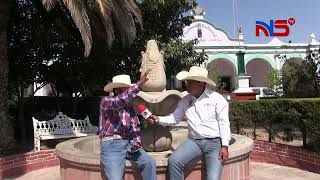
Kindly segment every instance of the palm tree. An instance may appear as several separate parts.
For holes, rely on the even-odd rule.
[[[97,13],[101,21],[97,23],[102,23],[104,28],[104,36],[106,40],[107,47],[111,47],[113,41],[115,36],[114,33],[116,29],[119,34],[121,39],[122,45],[126,46],[130,45],[133,41],[136,35],[136,23],[140,25],[142,24],[142,18],[139,9],[134,1],[135,0],[41,0],[45,8],[48,10],[52,9],[55,5],[61,1],[63,2],[65,6],[69,11],[74,22],[77,28],[79,29],[85,49],[84,55],[87,57],[90,53],[92,45],[92,37],[91,26],[95,26],[97,22],[93,20],[90,24],[90,20],[95,18],[89,18]]]
[[[10,150],[13,146],[14,143],[13,128],[9,118],[8,117],[8,91],[7,87],[8,83],[8,72],[7,49],[7,30],[8,22],[10,15],[9,7],[13,4],[13,0],[1,0],[0,3],[0,17],[1,21],[0,26],[0,138],[0,154],[6,150]]]
[[[115,37],[115,31],[119,33],[121,40],[123,46],[129,46],[133,41],[136,35],[136,24],[141,26],[142,20],[139,9],[133,0],[40,0],[46,9],[49,10],[59,3],[63,2],[64,6],[68,9],[75,24],[79,30],[82,38],[85,49],[84,56],[89,56],[92,45],[92,35],[91,28],[96,25],[97,21],[90,22],[91,18],[96,19],[95,15],[98,14],[99,19],[98,23],[102,23],[104,28],[104,37],[108,48],[110,48]],[[12,148],[14,143],[14,132],[8,114],[8,92],[7,88],[8,84],[8,73],[7,50],[7,31],[8,21],[10,17],[9,6],[14,3],[14,0],[0,0],[0,17],[1,21],[0,26],[0,138],[0,152],[3,152]]]

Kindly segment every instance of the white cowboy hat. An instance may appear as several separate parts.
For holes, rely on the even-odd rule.
[[[128,75],[117,75],[112,78],[112,83],[107,84],[104,88],[104,91],[109,92],[113,91],[114,88],[129,87],[132,85],[131,82],[130,76]]]
[[[216,83],[210,79],[208,77],[208,71],[204,68],[196,66],[192,66],[189,70],[190,71],[182,71],[177,74],[176,77],[179,80],[193,80],[197,81],[204,82],[208,85],[213,87],[216,86]]]

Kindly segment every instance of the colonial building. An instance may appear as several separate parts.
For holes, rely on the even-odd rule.
[[[284,64],[283,57],[289,60],[303,61],[308,54],[314,50],[319,48],[320,43],[316,39],[314,34],[310,34],[310,41],[305,43],[286,43],[281,41],[277,38],[273,38],[269,43],[263,44],[249,44],[245,43],[245,36],[239,29],[237,38],[233,39],[222,29],[216,26],[212,23],[204,19],[204,10],[198,6],[193,12],[195,19],[189,26],[184,28],[184,32],[183,39],[186,40],[198,39],[199,43],[193,47],[199,52],[205,52],[208,56],[208,60],[202,65],[207,67],[212,66],[220,76],[222,81],[226,86],[225,90],[236,93],[247,92],[252,92],[250,87],[266,87],[266,74],[272,69],[278,70],[280,72]]]

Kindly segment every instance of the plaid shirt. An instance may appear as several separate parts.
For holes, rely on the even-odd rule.
[[[135,151],[141,147],[141,133],[139,125],[139,120],[136,112],[134,108],[128,106],[128,103],[136,97],[140,89],[137,85],[133,85],[120,95],[111,97],[107,96],[103,98],[100,103],[99,131],[99,136],[101,138],[115,134],[120,134],[124,139],[128,139],[132,147],[129,151]]]

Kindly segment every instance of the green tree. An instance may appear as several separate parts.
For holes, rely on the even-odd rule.
[[[320,92],[319,93],[320,81],[320,74],[319,49],[315,49],[317,50],[310,51],[309,55],[302,61],[294,59],[288,59],[283,57],[285,62],[282,68],[281,73],[273,69],[268,72],[267,77],[267,86],[273,89],[275,89],[278,94],[282,94],[282,91],[286,97],[318,97]]]
[[[184,27],[190,25],[193,19],[193,16],[186,16],[187,12],[193,9],[197,5],[195,1],[183,0],[178,0],[174,1],[168,0],[159,1],[151,0],[146,0],[138,3],[138,6],[141,12],[142,18],[143,29],[139,29],[136,39],[130,47],[126,48],[122,48],[120,41],[116,38],[111,50],[105,53],[105,56],[95,56],[96,60],[100,65],[97,69],[100,75],[105,75],[102,77],[98,77],[99,81],[95,83],[96,87],[101,89],[104,84],[111,80],[113,75],[121,73],[126,73],[130,75],[134,82],[139,72],[141,57],[141,51],[145,51],[145,46],[148,40],[153,39],[157,40],[159,46],[164,52],[164,57],[166,68],[166,74],[168,78],[183,69],[187,69],[192,65],[201,64],[207,57],[202,53],[198,53],[192,48],[196,41],[184,42],[181,39]],[[108,59],[110,61],[104,63],[98,58]]]
[[[194,44],[198,42],[194,41],[186,42],[183,42],[179,39],[177,40],[173,40],[166,44],[163,44],[163,49],[165,53],[164,56],[166,68],[166,73],[167,77],[175,76],[177,73],[184,69],[184,70],[188,70],[192,65],[199,65],[204,62],[207,58],[207,55],[204,53],[199,53],[194,50],[193,47]]]
[[[106,40],[108,47],[111,47],[113,41],[115,37],[115,31],[117,31],[120,36],[122,44],[125,46],[129,46],[133,41],[136,35],[136,23],[141,24],[141,16],[140,11],[136,4],[134,0],[60,0],[40,0],[44,6],[47,10],[51,10],[62,1],[64,5],[68,10],[76,26],[79,30],[85,49],[84,55],[89,56],[91,50],[92,44],[92,36],[91,27],[100,25],[94,23],[103,23],[103,32],[105,32],[104,36]],[[101,21],[97,22],[92,20],[97,13]]]
[[[308,66],[309,66],[307,61],[302,61],[302,62],[289,59],[288,59],[283,66],[282,71],[282,77],[283,91],[285,96],[288,97],[315,97],[313,84],[311,79],[307,78],[310,74],[308,70]]]
[[[218,67],[214,63],[210,63],[208,66],[208,74],[209,78],[215,82],[217,86],[216,86],[218,91],[222,91],[223,89],[224,88],[222,83],[220,74],[217,71]]]
[[[110,50],[108,51],[104,38],[100,38],[99,27],[94,26],[93,36],[94,40],[93,47],[91,54],[88,58],[84,58],[80,53],[84,48],[81,42],[81,37],[77,32],[75,25],[72,25],[72,20],[67,11],[63,11],[63,5],[57,4],[55,8],[51,9],[50,13],[46,13],[37,1],[33,1],[34,10],[31,22],[37,23],[29,26],[24,23],[20,25],[26,27],[29,34],[30,39],[42,39],[35,44],[31,41],[26,41],[30,44],[21,44],[27,49],[31,46],[36,46],[37,52],[35,57],[16,57],[19,55],[12,52],[12,56],[16,59],[24,59],[32,64],[39,62],[43,64],[50,64],[46,68],[44,67],[38,75],[37,82],[43,82],[47,83],[52,82],[56,85],[57,94],[62,92],[68,94],[79,92],[83,95],[88,95],[93,94],[102,89],[101,87],[110,80],[113,75],[126,72],[131,75],[134,80],[140,67],[141,54],[147,41],[153,38],[158,40],[161,49],[165,51],[165,60],[167,77],[174,75],[180,70],[189,68],[191,65],[200,64],[205,60],[206,56],[202,53],[198,53],[192,48],[196,41],[182,42],[181,37],[184,27],[192,22],[192,17],[184,15],[196,5],[194,1],[179,0],[174,3],[171,1],[155,1],[148,0],[138,3],[139,7],[143,16],[143,24],[149,28],[140,29],[136,39],[131,47],[123,48],[120,37],[116,36],[114,43]],[[32,74],[25,68],[25,74]],[[24,51],[21,51],[21,56],[28,53]],[[159,16],[150,16],[150,14],[156,14]],[[36,30],[36,36],[31,32]],[[25,67],[22,62],[22,68]],[[97,26],[100,24],[96,22]],[[20,76],[23,78],[27,76]],[[12,67],[17,68],[18,66]]]
[[[194,17],[185,14],[197,5],[195,1],[183,0],[172,1],[170,0],[159,1],[155,0],[138,1],[138,6],[141,12],[143,28],[138,30],[136,38],[130,47],[123,47],[121,38],[116,33],[114,42],[109,51],[103,40],[99,35],[98,29],[92,38],[95,38],[91,55],[86,59],[71,63],[65,59],[70,55],[66,53],[61,53],[60,57],[61,61],[56,61],[51,67],[55,69],[63,69],[64,74],[60,76],[61,81],[55,80],[57,87],[67,87],[61,85],[65,84],[76,88],[70,90],[70,92],[78,91],[85,95],[97,94],[107,82],[111,80],[112,76],[122,73],[130,74],[134,82],[139,72],[141,57],[141,51],[145,50],[145,46],[148,40],[153,39],[157,40],[161,49],[165,51],[165,61],[167,78],[174,75],[181,70],[189,68],[191,65],[200,64],[207,58],[203,53],[198,53],[192,48],[196,41],[184,42],[181,39],[183,28],[191,23]],[[57,77],[55,72],[53,77]]]
[[[183,28],[191,23],[193,19],[191,16],[185,16],[187,12],[196,6],[195,1],[183,0],[171,1],[167,0],[163,1],[149,0],[141,1],[137,2],[141,12],[144,28],[138,29],[137,37],[133,42],[132,46],[123,46],[124,42],[131,42],[136,30],[125,26],[128,20],[123,20],[121,14],[114,12],[109,15],[113,18],[120,18],[118,24],[112,20],[115,30],[105,28],[111,26],[104,21],[111,21],[101,17],[103,11],[94,9],[97,7],[91,0],[85,1],[88,6],[84,11],[78,11],[73,13],[67,10],[72,7],[69,3],[66,10],[64,4],[56,3],[55,6],[48,6],[51,11],[48,13],[39,5],[39,1],[33,0],[32,5],[27,14],[15,18],[22,20],[18,23],[11,26],[19,31],[12,30],[11,39],[12,43],[10,57],[13,62],[11,68],[14,87],[25,87],[33,81],[38,82],[47,83],[51,82],[55,84],[56,95],[61,92],[65,94],[70,94],[74,92],[81,92],[82,95],[87,96],[95,94],[99,94],[102,88],[115,74],[124,73],[130,74],[134,81],[140,67],[140,56],[148,39],[155,39],[159,42],[160,48],[165,51],[166,68],[167,76],[175,75],[179,71],[183,69],[188,69],[191,65],[200,64],[204,61],[206,57],[204,53],[198,53],[192,48],[196,41],[184,42],[181,39]],[[75,23],[75,15],[80,12],[87,12],[89,19],[92,24],[90,32],[81,29],[86,28],[85,19]],[[92,49],[90,55],[86,59],[83,54],[83,51],[87,52],[91,48],[91,44],[86,44],[90,35],[92,39]],[[134,23],[140,17],[137,13],[133,13],[131,17]],[[64,0],[63,2],[75,3],[78,1],[70,1]],[[52,0],[43,3],[51,3],[56,1]],[[120,7],[116,4],[114,8],[114,10]],[[109,4],[104,4],[103,7],[107,8]],[[121,27],[126,28],[124,31],[120,31]],[[114,39],[112,47],[110,39]],[[83,7],[81,4],[74,8]],[[14,82],[23,82],[20,85]],[[79,23],[85,23],[80,27]],[[21,53],[15,53],[18,49]],[[25,27],[20,30],[19,27]],[[130,33],[125,36],[126,32]],[[27,49],[31,49],[29,53]],[[32,78],[36,75],[36,79]]]
[[[316,49],[312,51],[311,51],[309,55],[306,58],[305,65],[306,63],[306,79],[310,82],[312,82],[313,87],[314,91],[314,95],[318,97],[320,94],[320,56],[320,49]]]
[[[283,92],[282,81],[281,75],[279,71],[275,69],[270,69],[267,73],[267,78],[266,76],[267,83],[267,87],[269,87],[269,88],[274,90],[275,91],[277,95],[282,95]]]
[[[34,83],[42,84],[32,91],[32,88],[29,88],[29,95],[33,95],[38,89],[51,82],[55,82],[61,87],[60,83],[70,79],[65,77],[76,77],[68,74],[75,73],[69,69],[65,68],[76,62],[81,62],[84,58],[81,52],[83,48],[81,41],[81,37],[76,27],[72,25],[72,18],[65,18],[66,14],[60,8],[56,8],[49,13],[39,4],[29,1],[18,1],[12,12],[11,18],[8,30],[8,37],[9,43],[8,48],[9,70],[9,95],[11,102],[15,103],[18,109],[17,113],[11,114],[17,122],[15,128],[20,129],[16,134],[17,139],[25,141],[26,137],[26,126],[24,118],[24,103],[25,89]],[[59,66],[48,66],[51,64],[59,64]],[[61,79],[61,75],[67,75]]]
[[[146,0],[139,5],[143,19],[144,28],[142,32],[140,37],[140,34],[137,39],[143,40],[141,45],[140,43],[140,47],[143,47],[149,39],[155,39],[160,43],[160,47],[165,52],[164,57],[166,68],[166,73],[167,77],[173,76],[183,69],[189,69],[190,66],[194,65],[198,65],[204,62],[207,57],[204,53],[198,53],[192,48],[197,42],[196,40],[188,42],[184,42],[180,39],[183,34],[183,28],[191,24],[193,20],[193,16],[186,15],[188,12],[197,6],[196,0],[178,0],[174,1],[168,0],[158,1],[156,2],[152,0]]]
[[[14,144],[14,136],[13,128],[8,115],[8,73],[7,48],[7,30],[10,13],[11,6],[13,5],[13,0],[3,0],[1,1],[0,2],[0,16],[1,20],[0,31],[0,134],[2,138],[1,137],[0,148],[0,152],[2,153],[12,148]]]
[[[31,19],[33,10],[29,8],[33,7],[23,5],[21,2],[17,2],[16,6],[12,9],[12,13],[8,29],[8,47],[9,73],[9,97],[11,101],[15,103],[18,108],[18,113],[14,113],[14,117],[13,118],[17,120],[17,124],[19,125],[17,129],[21,129],[15,134],[19,134],[22,138],[26,137],[26,131],[24,118],[24,105],[23,100],[24,94],[24,90],[33,83],[35,78],[38,74],[39,70],[39,66],[44,66],[43,63],[34,55],[38,53],[38,50],[33,46],[34,42],[32,42],[36,33],[32,33],[32,29],[31,28],[33,23]]]
[[[103,24],[104,34],[100,36],[105,38],[107,46],[110,47],[113,40],[115,32],[117,32],[121,38],[123,45],[129,45],[134,39],[136,32],[136,23],[141,24],[141,18],[139,10],[133,0],[99,0],[95,1],[91,0],[61,0],[69,11],[74,23],[79,30],[85,48],[84,55],[88,56],[91,50],[92,42],[92,36],[89,16],[92,16],[93,22],[98,22]],[[0,135],[3,137],[1,142],[0,149],[1,152],[8,150],[13,147],[13,132],[12,125],[8,117],[8,73],[7,48],[7,32],[8,22],[10,15],[10,6],[14,4],[14,0],[2,0],[0,3],[0,16],[2,20],[0,28],[0,96]],[[42,0],[45,7],[49,10],[56,6],[62,4],[57,0]],[[34,0],[34,2],[38,2],[38,0]],[[101,21],[93,21],[98,19]],[[48,61],[51,59],[45,59]],[[97,16],[94,12],[98,14]]]

